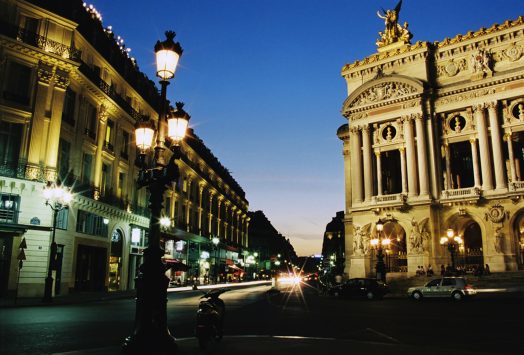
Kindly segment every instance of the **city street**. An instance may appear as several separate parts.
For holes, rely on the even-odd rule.
[[[236,288],[223,295],[227,310],[225,338],[222,344],[216,346],[215,353],[221,353],[221,347],[239,341],[233,336],[257,336],[252,344],[267,343],[267,336],[280,337],[293,337],[293,343],[297,344],[313,340],[331,345],[357,346],[372,349],[387,345],[395,354],[407,346],[415,352],[436,353],[443,350],[449,353],[519,353],[524,343],[520,333],[524,312],[521,307],[522,299],[519,295],[481,293],[476,299],[464,302],[452,302],[447,300],[415,302],[406,298],[386,298],[380,301],[350,300],[318,295],[316,291],[306,286],[299,288],[283,288],[281,293],[267,292],[271,286],[254,286],[246,288]],[[1,309],[0,329],[1,354],[40,353],[56,353],[97,349],[109,349],[116,352],[120,343],[133,330],[134,300],[126,299],[76,305]],[[201,291],[183,291],[169,294],[168,311],[168,323],[171,331],[183,344],[185,338],[192,338],[195,314]],[[263,353],[264,347],[252,351]]]

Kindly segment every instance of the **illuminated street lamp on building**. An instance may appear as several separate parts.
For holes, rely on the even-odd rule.
[[[446,236],[441,237],[440,241],[440,245],[447,246],[448,251],[450,252],[451,260],[451,266],[453,271],[457,270],[456,269],[455,260],[455,256],[457,249],[461,247],[463,244],[463,240],[459,235],[455,235],[454,230],[450,228],[446,230]]]

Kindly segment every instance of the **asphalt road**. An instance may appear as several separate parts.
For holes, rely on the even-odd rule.
[[[283,289],[280,293],[267,293],[269,286],[257,286],[248,288],[236,289],[222,295],[228,309],[225,324],[226,341],[228,336],[278,336],[287,339],[316,338],[329,343],[353,341],[359,344],[384,344],[394,346],[413,346],[422,353],[431,354],[442,351],[446,353],[463,353],[520,354],[524,346],[522,327],[524,312],[522,305],[524,300],[521,296],[485,294],[467,302],[454,302],[447,300],[415,302],[405,298],[386,298],[380,301],[350,300],[318,295],[316,291],[307,287]],[[127,299],[75,305],[0,309],[0,354],[39,354],[112,347],[116,349],[133,328],[135,301]],[[178,338],[188,338],[193,336],[195,313],[201,292],[188,291],[181,293],[169,293],[168,322],[171,332]]]

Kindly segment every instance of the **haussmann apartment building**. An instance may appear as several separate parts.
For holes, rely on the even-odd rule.
[[[132,290],[147,240],[149,222],[146,189],[136,190],[138,169],[135,163],[134,128],[136,121],[145,117],[157,122],[160,95],[154,83],[141,72],[122,39],[109,27],[104,28],[101,15],[94,7],[77,0],[45,1],[0,0],[0,295],[18,293],[19,297],[42,296],[49,263],[53,213],[45,203],[43,189],[47,182],[59,182],[72,188],[75,197],[69,207],[58,212],[56,227],[57,257],[52,271],[54,280],[53,293],[58,294],[81,291]],[[183,158],[179,160],[180,178],[166,194],[164,212],[171,222],[163,228],[162,239],[165,255],[167,276],[185,283],[189,280],[204,283],[212,269],[225,275],[242,262],[248,245],[248,204],[243,190],[192,129],[182,144]],[[170,270],[169,266],[181,264],[188,267]],[[219,245],[211,243],[211,237],[219,237]],[[19,259],[24,259],[20,270]]]

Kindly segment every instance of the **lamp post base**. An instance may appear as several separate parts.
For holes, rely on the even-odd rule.
[[[46,277],[45,282],[44,295],[42,301],[47,303],[51,303],[53,300],[52,293],[53,279],[51,276],[47,276],[49,277]]]
[[[164,272],[165,268],[164,264],[160,261],[159,250],[147,248],[145,252],[145,256],[146,260],[140,268],[140,273],[136,279],[137,291],[136,309],[135,328],[133,334],[125,339],[122,348],[122,352],[133,354],[174,354],[177,349],[175,338],[171,335],[167,326],[167,289],[169,281]]]
[[[122,347],[122,352],[129,354],[177,354],[177,346],[175,338],[170,335],[168,331],[160,334],[152,331],[145,331],[141,333],[134,334],[126,338]]]
[[[379,253],[378,258],[378,260],[376,266],[376,276],[377,280],[381,281],[385,283],[386,281],[386,266],[384,262],[384,257],[382,253]]]

